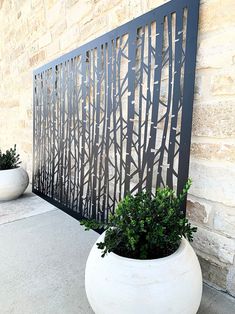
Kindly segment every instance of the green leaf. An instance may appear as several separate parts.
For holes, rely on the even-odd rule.
[[[177,196],[175,192],[168,187],[157,189],[153,196],[150,191],[143,191],[133,196],[129,194],[122,200],[118,204],[114,214],[109,216],[109,221],[105,224],[92,220],[84,220],[80,222],[88,229],[97,229],[101,228],[106,230],[105,240],[96,245],[102,252],[102,257],[111,252],[131,258],[142,259],[149,259],[163,257],[172,254],[178,247],[183,236],[192,242],[193,238],[193,234],[197,229],[191,225],[180,210],[180,206],[184,200],[192,182],[190,178],[186,184],[181,193]]]

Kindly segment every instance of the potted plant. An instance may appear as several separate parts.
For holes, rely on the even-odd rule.
[[[21,162],[19,159],[19,154],[16,153],[16,144],[13,149],[11,148],[4,153],[0,149],[0,201],[7,201],[15,199],[22,195],[26,189],[29,183],[29,178],[27,172],[23,168],[19,166]]]
[[[107,224],[100,224],[94,221],[82,221],[81,224],[85,225],[87,230],[91,228],[104,228],[105,230],[98,239],[91,251],[87,261],[85,275],[85,285],[87,296],[91,306],[96,314],[171,314],[196,314],[200,304],[202,292],[202,278],[200,266],[196,255],[188,241],[192,241],[196,228],[192,227],[181,211],[180,206],[184,200],[191,184],[190,179],[181,193],[177,198],[174,191],[167,187],[158,189],[154,195],[148,192],[139,193],[135,196],[127,195],[118,205],[114,214],[110,216]]]

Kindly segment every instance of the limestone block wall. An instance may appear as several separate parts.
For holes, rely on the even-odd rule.
[[[206,282],[235,296],[235,43],[235,0],[201,0],[195,94],[190,172],[193,182],[188,203],[188,216],[193,223],[198,226],[198,231],[195,237],[194,246],[200,258],[204,277]],[[5,0],[0,0],[0,148],[5,149],[17,144],[25,168],[31,173],[32,155],[32,74],[33,69],[130,20],[167,1],[161,0]]]

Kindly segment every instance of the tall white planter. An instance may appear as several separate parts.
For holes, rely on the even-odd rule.
[[[26,189],[29,183],[29,178],[27,173],[23,168],[19,167],[17,168],[5,170],[0,170],[0,201],[7,201],[15,199],[22,195]]]
[[[183,239],[179,248],[175,253],[167,257],[153,260],[138,260],[126,258],[110,253],[103,258],[101,256],[101,251],[94,245],[87,260],[85,276],[85,284],[87,296],[90,304],[96,314],[192,314],[196,314],[200,304],[202,293],[202,278],[200,266],[196,255],[188,241]],[[104,240],[104,233],[99,238],[96,243]]]

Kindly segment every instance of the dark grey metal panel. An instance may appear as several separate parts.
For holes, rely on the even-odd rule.
[[[198,22],[199,0],[173,0],[161,6],[45,65],[34,71],[34,154],[33,191],[78,219],[82,217],[106,220],[109,212],[113,212],[118,201],[128,192],[134,193],[146,188],[152,190],[159,186],[166,185],[173,187],[179,192],[187,180],[189,163],[196,54]]]

